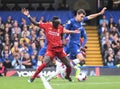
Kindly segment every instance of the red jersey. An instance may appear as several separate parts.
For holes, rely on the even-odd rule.
[[[40,22],[39,27],[44,29],[46,35],[47,43],[48,41],[47,49],[49,50],[53,50],[55,48],[63,47],[62,46],[61,34],[63,34],[63,26],[61,25],[58,26],[58,29],[55,29],[50,22],[45,22],[47,23],[41,23]]]

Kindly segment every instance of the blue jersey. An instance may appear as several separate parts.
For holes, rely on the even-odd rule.
[[[88,19],[86,16],[82,22],[80,22],[76,21],[75,18],[70,19],[66,25],[65,28],[69,30],[77,30],[77,29],[81,32],[79,33],[69,34],[70,38],[69,36],[68,46],[67,44],[68,48],[67,46],[67,53],[69,50],[70,58],[72,59],[76,58],[76,55],[81,52],[80,49],[80,47],[84,47],[87,41],[87,37],[86,32],[83,26],[81,25],[85,22],[83,21],[87,21]],[[84,37],[84,40],[81,44],[80,42],[81,37]]]
[[[75,30],[79,29],[80,33],[80,34],[78,33],[74,34],[70,34],[70,44],[74,44],[73,43],[80,45],[81,31],[83,31],[80,29],[83,29],[82,23],[83,25],[84,21],[87,21],[88,19],[86,16],[82,22],[80,22],[76,21],[75,18],[70,19],[65,26],[66,29],[71,30]]]

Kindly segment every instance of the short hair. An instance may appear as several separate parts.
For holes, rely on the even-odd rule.
[[[79,14],[83,14],[86,15],[86,13],[84,9],[78,9],[77,12],[78,16]]]
[[[53,16],[52,21],[58,20],[60,18],[57,16]]]

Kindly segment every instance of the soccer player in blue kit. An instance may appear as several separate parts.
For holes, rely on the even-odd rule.
[[[86,43],[85,41],[85,44],[83,42],[81,46],[80,39],[82,34],[82,30],[83,32],[85,30],[82,25],[85,21],[90,20],[97,17],[98,16],[103,15],[101,14],[105,14],[104,13],[107,8],[105,7],[99,12],[94,14],[88,15],[90,16],[86,16],[85,17],[86,13],[83,9],[79,9],[77,12],[75,17],[70,19],[70,21],[69,19],[65,26],[65,29],[70,30],[76,30],[77,29],[81,32],[74,34],[69,34],[70,38],[69,36],[69,41],[67,45],[69,46],[68,49],[69,49],[70,59],[74,59],[71,64],[74,66],[79,63],[84,61],[85,58],[83,54],[82,53],[81,48],[82,50],[84,46]]]
[[[46,52],[47,48],[47,40],[45,38],[45,42],[43,47],[39,50],[38,57],[38,58],[41,62]]]
[[[69,45],[69,42],[70,42],[69,38],[70,37],[69,34],[66,34],[64,35],[64,39],[68,39],[67,45],[64,47],[65,52],[67,53],[71,60],[70,59],[72,67],[76,70],[76,78],[77,78],[77,76],[80,74],[80,71],[81,71],[80,66],[83,66],[85,64],[85,60],[83,60],[79,63],[78,64],[75,64],[73,63],[73,60],[76,60],[76,55],[73,52],[71,52],[71,48],[68,47],[72,45]],[[86,31],[85,28],[82,25],[80,29],[80,33],[79,34],[80,34],[80,40],[79,40],[79,45],[81,48],[78,49],[82,51],[80,51],[84,58],[86,58],[86,49],[88,48],[85,45],[87,43],[87,34],[86,34]],[[73,47],[73,50],[75,51]],[[72,64],[73,63],[73,64]]]

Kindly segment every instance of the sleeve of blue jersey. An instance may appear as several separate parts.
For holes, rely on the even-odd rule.
[[[83,22],[87,21],[88,19],[87,15],[83,20]]]
[[[85,29],[82,29],[81,35],[83,35],[84,39],[82,43],[82,47],[84,47],[86,45],[87,41],[87,35]]]
[[[71,20],[70,20],[65,24],[65,28],[68,30],[70,30],[71,26]]]

